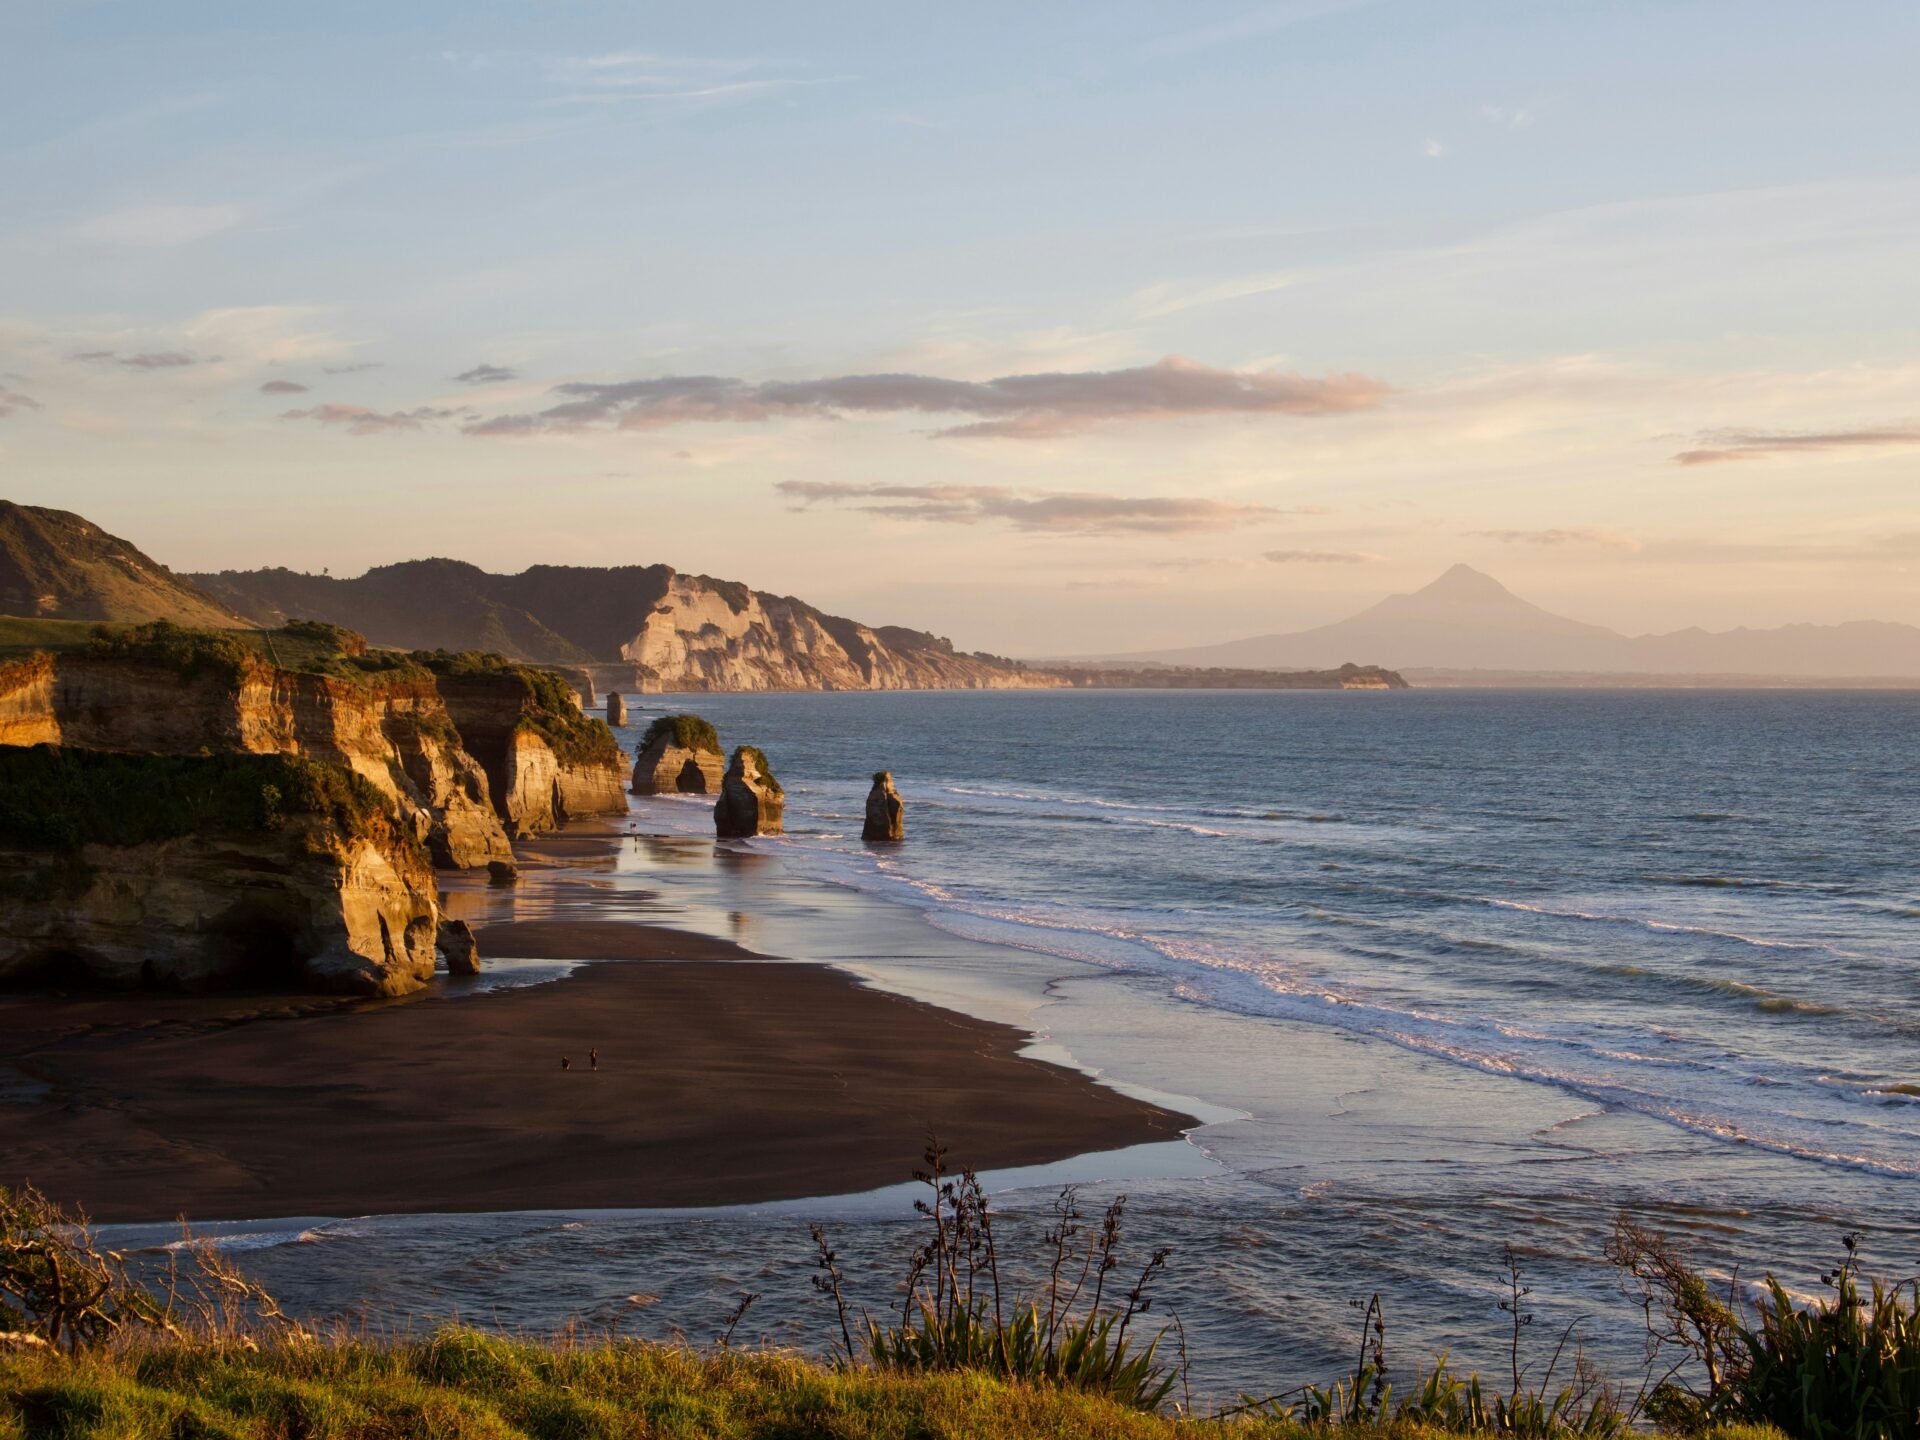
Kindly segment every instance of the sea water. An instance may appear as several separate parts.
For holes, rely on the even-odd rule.
[[[1510,1259],[1532,1290],[1530,1341],[1575,1324],[1591,1355],[1629,1384],[1642,1368],[1638,1314],[1600,1254],[1619,1212],[1675,1233],[1736,1293],[1769,1269],[1806,1291],[1849,1233],[1864,1233],[1869,1264],[1905,1276],[1920,1265],[1920,697],[1901,693],[1434,691],[1394,692],[1057,692],[635,697],[626,746],[656,714],[695,708],[731,743],[760,744],[787,789],[786,837],[715,846],[705,801],[635,800],[636,838],[592,878],[596,902],[855,970],[872,981],[1036,1029],[1043,1053],[1196,1114],[1189,1165],[1134,1158],[999,1185],[1009,1227],[1037,1239],[1060,1180],[1089,1180],[1087,1209],[1125,1191],[1138,1248],[1175,1247],[1154,1324],[1178,1313],[1198,1397],[1270,1392],[1350,1366],[1361,1304],[1377,1291],[1388,1308],[1390,1359],[1408,1375],[1439,1351],[1488,1368],[1505,1362]],[[805,1214],[832,1222],[865,1302],[886,1307],[912,1220],[906,1198],[889,1195],[740,1212],[333,1220],[235,1229],[268,1279],[312,1310],[364,1304],[383,1319],[459,1312],[539,1328],[576,1314],[638,1334],[713,1328],[742,1291],[761,1295],[742,1333],[824,1350],[831,1330],[806,1284]],[[858,836],[871,771],[891,769],[907,802],[907,843],[870,848]]]

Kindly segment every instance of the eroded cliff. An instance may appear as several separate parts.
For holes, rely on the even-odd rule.
[[[386,795],[342,765],[275,755],[134,755],[41,745],[0,752],[0,982],[204,988],[220,984],[285,985],[367,995],[398,995],[418,988],[433,975],[438,906],[430,860]]]
[[[90,750],[178,755],[213,753],[277,754],[339,763],[369,781],[397,805],[401,823],[444,864],[463,868],[512,858],[507,834],[490,801],[485,770],[463,748],[430,672],[396,657],[338,656],[330,661],[335,674],[282,668],[217,633],[151,627],[106,639],[86,651],[33,658],[0,668],[0,745],[47,743]]]
[[[466,747],[484,766],[495,808],[515,838],[547,831],[581,815],[626,813],[627,760],[605,723],[582,714],[567,684],[552,673],[515,665],[494,656],[437,653],[415,657],[433,672],[438,690]]]

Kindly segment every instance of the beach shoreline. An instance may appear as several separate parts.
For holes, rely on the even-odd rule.
[[[569,974],[538,984],[476,992],[444,981],[425,994],[396,1002],[345,1002],[299,995],[15,994],[0,1001],[0,1141],[13,1173],[106,1223],[270,1218],[293,1215],[717,1206],[856,1192],[907,1179],[931,1132],[962,1162],[982,1169],[1029,1165],[1178,1137],[1194,1121],[1027,1054],[1028,1032],[874,989],[831,967],[761,957],[730,942],[636,921],[559,920],[490,926],[480,932],[481,953],[583,961]]]

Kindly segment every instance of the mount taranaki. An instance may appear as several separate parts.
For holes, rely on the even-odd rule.
[[[1123,663],[1289,669],[1335,665],[1354,657],[1393,668],[1508,672],[1829,678],[1920,677],[1920,628],[1900,623],[1868,621],[1712,632],[1697,628],[1637,637],[1557,615],[1520,598],[1487,574],[1459,563],[1419,591],[1394,595],[1345,620],[1300,632],[1262,635],[1221,644],[1110,657]]]

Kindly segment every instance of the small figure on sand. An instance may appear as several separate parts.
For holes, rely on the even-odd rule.
[[[564,1071],[570,1070],[571,1066],[571,1062],[570,1057],[562,1056],[560,1062],[560,1068]]]
[[[590,1070],[597,1072],[598,1066],[598,1054],[597,1047],[592,1047],[589,1052]]]

